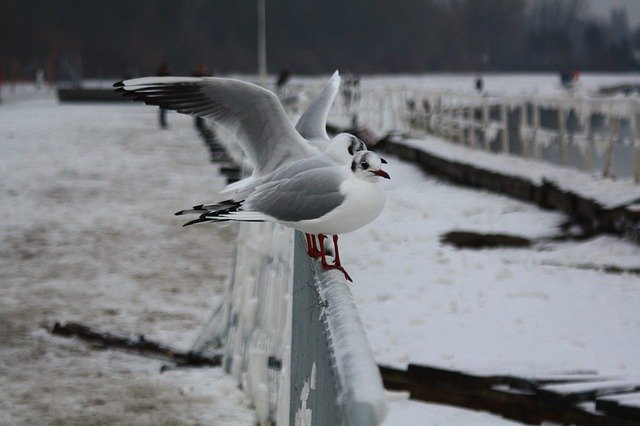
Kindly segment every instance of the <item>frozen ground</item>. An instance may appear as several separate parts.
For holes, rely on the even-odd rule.
[[[221,228],[214,232],[180,228],[182,222],[171,213],[216,192],[224,183],[213,166],[188,117],[171,116],[171,131],[158,130],[156,111],[132,105],[58,105],[52,97],[30,94],[27,101],[6,95],[0,109],[0,185],[2,222],[0,233],[0,424],[198,424],[253,425],[253,412],[243,405],[241,393],[219,369],[191,369],[158,373],[162,362],[113,351],[98,351],[79,341],[53,337],[41,327],[57,321],[77,321],[107,331],[144,335],[182,349],[188,349],[223,289],[235,236],[233,227]]]
[[[547,96],[565,96],[569,93],[560,83],[559,73],[490,73],[482,75],[485,92],[489,94],[511,95],[536,94]],[[460,92],[475,92],[475,79],[480,74],[466,73],[441,73],[443,74],[376,76],[362,76],[361,85],[362,89],[375,88],[382,86],[391,87],[410,87],[428,91],[432,90]],[[621,73],[613,74],[591,73],[583,73],[578,83],[572,93],[576,95],[587,95],[596,93],[599,88],[627,84],[638,84],[640,80],[640,73]],[[318,78],[307,78],[294,76],[291,82],[316,82]]]
[[[345,265],[356,283],[353,288],[377,361],[384,364],[403,367],[409,362],[477,372],[512,373],[531,375],[592,369],[606,375],[640,378],[640,362],[638,358],[640,317],[640,277],[629,274],[610,274],[602,271],[577,269],[579,264],[614,265],[630,268],[640,266],[640,247],[611,237],[602,236],[583,242],[540,242],[530,249],[463,250],[441,244],[438,236],[452,230],[507,233],[536,239],[553,235],[564,218],[560,213],[541,210],[532,205],[494,194],[455,187],[425,175],[416,167],[388,157],[390,178],[386,207],[381,216],[369,226],[344,237],[341,244]]]
[[[230,266],[231,247],[235,236],[233,227],[180,227],[182,221],[170,213],[189,205],[212,199],[223,183],[187,117],[170,114],[171,130],[159,131],[154,109],[137,105],[58,105],[51,98],[32,95],[23,102],[6,95],[0,109],[0,189],[4,219],[0,229],[0,359],[0,423],[132,423],[253,424],[253,414],[243,405],[239,391],[219,370],[184,370],[158,374],[160,362],[111,351],[97,351],[77,341],[52,337],[40,327],[56,320],[78,321],[108,330],[143,334],[183,349],[188,348],[217,301]],[[554,234],[564,216],[493,194],[473,191],[442,183],[395,159],[388,158],[391,177],[386,210],[371,226],[341,238],[343,261],[356,283],[352,286],[378,362],[401,367],[411,362],[468,370],[541,374],[588,369],[615,376],[640,377],[640,363],[637,359],[640,285],[639,277],[575,269],[576,264],[589,263],[638,267],[640,248],[606,236],[580,243],[540,243],[530,250],[458,250],[438,243],[439,234],[455,229],[512,233],[535,238]],[[409,401],[391,402],[387,425],[438,424],[498,424],[507,421],[487,414]]]

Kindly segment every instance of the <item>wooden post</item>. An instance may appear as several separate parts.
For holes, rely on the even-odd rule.
[[[640,101],[634,100],[632,103],[632,118],[631,122],[634,141],[633,140],[634,152],[634,180],[636,184],[640,184]]]
[[[447,112],[447,116],[446,137],[451,140],[452,138],[453,140],[454,132],[455,115],[453,98],[451,98],[448,107]]]
[[[610,108],[609,112],[610,116],[609,118],[610,124],[609,132],[607,138],[607,143],[606,147],[604,163],[603,168],[603,177],[611,177],[611,169],[613,153],[614,147],[617,140],[620,122],[620,118],[611,116],[612,112]]]
[[[528,118],[527,103],[525,102],[521,104],[520,119],[520,134],[522,154],[526,159],[530,156],[529,143],[527,132],[528,124]]]
[[[559,102],[557,107],[558,109],[558,130],[560,138],[560,148],[561,162],[564,166],[568,164],[568,141],[566,125],[566,117],[565,110],[563,102]]]
[[[533,144],[534,152],[534,156],[536,160],[541,160],[541,148],[540,144],[538,140],[538,133],[540,125],[540,112],[538,103],[534,99],[532,106],[532,127],[533,125],[531,143]]]
[[[469,125],[468,127],[469,131],[468,138],[468,143],[472,148],[476,148],[475,124],[475,107],[472,105],[468,107],[467,114],[468,121]]]
[[[593,138],[591,132],[591,110],[588,106],[587,101],[583,101],[582,107],[583,126],[583,137],[585,142],[584,151],[583,166],[585,171],[590,172],[593,166],[593,161],[592,146]]]
[[[465,143],[465,125],[464,123],[465,109],[463,105],[464,104],[460,104],[457,109],[456,119],[458,128],[458,133],[459,143],[464,145]]]
[[[504,154],[508,154],[510,149],[509,146],[509,140],[508,131],[509,133],[508,121],[507,106],[504,102],[500,106],[501,121],[502,129],[503,129],[501,141],[502,141],[502,150]]]
[[[482,121],[483,141],[485,151],[490,151],[489,128],[489,109],[488,100],[484,96],[482,106]]]

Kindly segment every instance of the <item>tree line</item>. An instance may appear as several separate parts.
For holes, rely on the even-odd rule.
[[[609,19],[597,19],[588,15],[585,0],[406,0],[393,2],[386,0],[266,0],[268,61],[270,72],[276,73],[285,68],[295,73],[327,73],[335,69],[357,73],[484,72],[507,71],[560,71],[564,70],[617,71],[640,70],[640,28],[630,29],[625,11],[615,11]],[[253,73],[256,69],[257,7],[254,1],[220,0],[109,0],[3,0],[0,6],[0,78],[28,78],[41,68],[50,77],[115,77],[153,74],[163,60],[171,66],[173,74],[189,74],[200,63],[219,73]]]

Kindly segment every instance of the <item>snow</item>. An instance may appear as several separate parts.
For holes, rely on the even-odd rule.
[[[0,226],[0,409],[0,424],[49,423],[72,424],[116,423],[135,424],[172,423],[242,425],[254,424],[254,416],[234,382],[218,369],[187,369],[159,373],[162,362],[114,351],[101,351],[79,341],[52,336],[41,327],[60,321],[79,321],[100,330],[133,335],[141,334],[186,351],[223,293],[236,232],[231,226],[208,234],[196,229],[184,229],[172,213],[212,195],[224,185],[188,117],[170,115],[170,131],[159,131],[156,110],[133,105],[57,104],[49,92],[26,92],[4,97],[0,110],[0,183],[2,222]]]
[[[440,74],[418,75],[368,76],[360,81],[363,90],[385,86],[390,88],[397,87],[408,87],[428,91],[453,92],[475,92],[475,79],[481,75],[484,83],[484,91],[491,95],[497,94],[506,95],[520,95],[525,93],[549,96],[565,96],[570,93],[560,83],[559,73],[489,73],[485,74],[465,73],[444,73]],[[572,94],[593,94],[601,87],[613,86],[623,84],[638,84],[640,80],[640,73],[620,73],[616,74],[584,73]]]
[[[4,93],[0,113],[0,187],[3,222],[0,226],[0,340],[0,423],[36,423],[45,419],[52,423],[81,424],[101,422],[132,423],[254,424],[255,415],[233,381],[217,369],[174,370],[159,375],[160,362],[113,351],[99,351],[82,342],[50,336],[41,326],[57,320],[81,322],[108,331],[142,335],[187,350],[223,294],[236,234],[235,227],[181,227],[182,221],[171,213],[213,198],[224,184],[187,116],[168,115],[170,130],[158,130],[156,109],[139,105],[57,104],[49,93]],[[386,209],[373,224],[341,238],[342,261],[356,283],[350,285],[377,362],[403,368],[410,362],[483,373],[546,375],[582,370],[625,380],[640,377],[637,349],[640,345],[640,277],[577,268],[585,263],[637,269],[640,247],[606,235],[582,242],[549,242],[565,216],[505,197],[446,184],[393,157],[386,157],[390,176]],[[500,424],[509,422],[491,414],[402,400],[390,401],[386,424]],[[531,249],[464,250],[441,244],[438,236],[452,230],[508,233],[535,239]],[[454,153],[456,146],[431,138],[416,143],[508,172],[525,174],[535,180],[546,174],[545,164],[501,156],[484,159],[479,151]],[[563,174],[556,179],[609,204],[638,197],[616,183],[602,191],[582,175],[569,179]],[[558,77],[541,75],[541,92],[545,87]],[[508,76],[497,76],[496,86],[509,83]],[[487,90],[494,90],[490,76],[484,77]]]
[[[413,426],[436,425],[475,426],[490,425],[494,426],[509,425],[519,425],[520,423],[508,420],[490,413],[464,409],[440,404],[426,403],[410,400],[403,400],[389,403],[390,411],[383,425],[388,426]]]
[[[474,191],[446,184],[422,173],[416,166],[386,156],[390,177],[386,206],[381,216],[369,226],[341,238],[343,263],[354,279],[353,292],[378,363],[404,368],[409,362],[482,373],[537,375],[582,370],[595,370],[604,375],[627,376],[640,374],[640,363],[637,356],[640,339],[637,330],[640,325],[640,277],[628,274],[614,274],[574,268],[573,262],[628,266],[638,263],[640,247],[611,237],[604,236],[581,242],[539,242],[531,249],[463,250],[440,244],[439,235],[456,229],[513,234],[531,238],[547,237],[554,234],[564,218],[559,212],[541,210],[532,205],[483,191]]]
[[[491,153],[467,148],[461,145],[457,145],[432,136],[425,136],[424,138],[403,140],[402,143],[445,159],[472,165],[516,177],[520,177],[540,185],[544,179],[556,183],[562,188],[595,200],[605,207],[614,207],[625,204],[640,198],[640,185],[635,184],[632,179],[618,180],[605,179],[573,169],[542,162],[509,155]]]

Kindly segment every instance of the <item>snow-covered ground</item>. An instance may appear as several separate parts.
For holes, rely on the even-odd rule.
[[[566,96],[572,94],[560,84],[560,78],[558,73],[491,73],[485,74],[463,73],[441,73],[441,74],[377,76],[373,75],[361,76],[361,87],[365,90],[383,86],[391,88],[396,87],[414,88],[429,91],[448,91],[460,93],[475,91],[475,82],[477,77],[481,75],[484,83],[484,91],[489,94],[504,95],[510,95],[535,94],[547,96]],[[572,93],[578,95],[595,94],[599,88],[627,84],[640,84],[640,73],[583,73]],[[294,76],[291,80],[292,84],[325,81],[315,77],[311,78]]]
[[[79,341],[54,337],[42,328],[56,321],[78,321],[99,329],[126,334],[142,334],[183,350],[188,349],[219,299],[227,275],[235,234],[233,227],[220,228],[214,232],[181,228],[182,222],[171,213],[215,193],[225,183],[213,167],[189,117],[171,116],[171,130],[159,131],[156,111],[133,105],[59,105],[50,94],[30,93],[27,101],[6,95],[0,107],[0,185],[2,222],[0,230],[0,424],[200,424],[253,425],[253,415],[234,383],[218,369],[189,369],[158,373],[162,362],[118,352],[96,350]]]
[[[229,270],[235,227],[183,227],[172,212],[214,197],[224,184],[187,116],[169,115],[170,130],[158,130],[156,109],[139,105],[59,104],[48,95],[31,94],[26,101],[4,95],[0,111],[0,183],[2,222],[0,226],[0,360],[0,423],[152,423],[253,424],[253,415],[230,380],[217,369],[181,370],[158,374],[160,362],[113,351],[98,351],[81,342],[51,336],[40,326],[57,321],[79,321],[101,329],[148,336],[183,349],[188,348],[219,298]],[[391,177],[386,210],[372,225],[340,239],[344,263],[355,282],[352,288],[378,362],[401,367],[410,362],[481,372],[535,374],[587,370],[628,378],[639,377],[640,277],[576,269],[578,263],[639,267],[640,247],[603,236],[586,242],[541,243],[529,249],[462,250],[439,244],[439,235],[454,229],[510,233],[534,238],[554,235],[564,216],[493,194],[468,190],[441,182],[394,158],[388,158]],[[389,425],[434,424],[498,424],[506,421],[495,416],[436,405],[397,400],[390,404]]]
[[[577,268],[580,264],[609,265],[638,268],[640,262],[640,247],[606,235],[580,242],[542,242],[529,249],[500,249],[464,250],[441,244],[438,236],[453,230],[506,233],[532,238],[552,237],[565,217],[561,214],[495,194],[456,187],[425,175],[416,167],[388,157],[390,180],[386,207],[381,216],[370,225],[342,238],[343,262],[356,283],[353,288],[377,361],[384,364],[402,367],[409,362],[477,372],[512,373],[528,375],[590,370],[609,375],[640,378],[640,333],[640,277],[629,274],[614,274]]]

